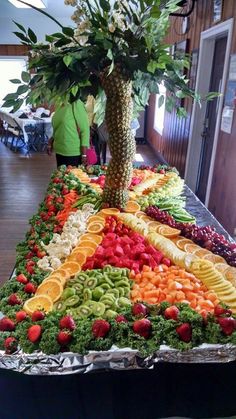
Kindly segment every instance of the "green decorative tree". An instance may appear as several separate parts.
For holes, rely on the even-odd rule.
[[[37,37],[31,29],[26,30],[22,25],[16,23],[21,32],[15,32],[24,45],[30,46],[29,72],[33,70],[33,76],[26,72],[22,72],[22,80],[12,80],[13,83],[19,83],[17,92],[6,96],[4,106],[13,106],[13,110],[19,109],[24,100],[35,105],[46,102],[56,104],[72,102],[78,98],[85,100],[89,93],[101,100],[102,94],[106,94],[105,116],[109,137],[109,146],[111,154],[111,160],[108,167],[103,199],[111,206],[124,208],[128,199],[128,189],[132,175],[132,164],[135,154],[135,140],[130,129],[134,105],[139,110],[147,104],[150,93],[159,93],[158,84],[163,83],[169,91],[166,103],[167,110],[171,110],[176,106],[179,99],[190,96],[196,100],[200,98],[189,87],[183,69],[188,66],[188,59],[171,56],[169,46],[163,42],[169,26],[169,15],[178,9],[179,0],[169,0],[163,8],[160,0],[115,0],[111,2],[107,0],[65,0],[65,4],[76,6],[75,12],[72,18],[76,24],[76,28],[64,27],[51,16],[39,9],[37,9],[58,23],[63,31],[46,36],[46,44],[37,43]],[[185,112],[183,108],[177,108],[177,114],[182,116]],[[163,105],[164,97],[160,95],[159,106]]]

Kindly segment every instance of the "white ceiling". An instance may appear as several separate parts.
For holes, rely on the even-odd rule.
[[[26,17],[30,18],[38,14],[38,12],[32,9],[17,8],[11,4],[8,0],[0,0],[0,18],[6,18],[19,19],[16,21],[20,22],[20,19]],[[48,7],[43,10],[55,17],[69,18],[73,14],[74,8],[70,6],[66,6],[64,3],[64,0],[47,0]]]

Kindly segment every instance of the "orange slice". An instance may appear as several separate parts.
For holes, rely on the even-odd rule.
[[[135,201],[131,200],[130,199],[127,203],[126,207],[125,208],[125,212],[131,213],[135,213],[141,209],[140,205]]]
[[[145,212],[141,211],[137,211],[135,214],[135,216],[139,218],[140,216],[145,215],[146,215]]]
[[[186,243],[188,244],[185,244],[184,248],[185,252],[190,253],[194,253],[196,255],[195,251],[199,250],[199,246],[194,244]]]
[[[206,249],[205,249],[198,247],[199,248],[195,250],[194,253],[195,255],[201,258],[202,258],[206,255],[208,254],[208,255],[212,253]]]
[[[93,222],[89,224],[88,223],[87,230],[90,233],[98,233],[102,232],[102,231],[104,227],[104,223],[98,222],[94,222],[93,224]]]
[[[104,216],[117,215],[120,213],[119,209],[115,208],[105,208],[101,210],[100,213],[106,215]]]
[[[104,223],[104,217],[97,215],[92,215],[94,216],[90,216],[88,220],[88,223],[95,222],[99,222]]]
[[[228,280],[234,284],[235,287],[236,283],[236,268],[228,266],[228,268],[224,273],[225,276],[227,280]]]
[[[180,230],[167,226],[160,226],[159,230],[159,234],[160,234],[166,237],[170,238],[175,237],[179,235],[180,235]]]
[[[53,274],[51,275],[50,276],[45,278],[42,282],[42,284],[51,280],[52,279],[57,281],[62,284],[63,287],[66,283],[66,278],[61,276],[58,274],[59,275],[54,274],[53,276]]]
[[[216,263],[215,266],[216,269],[220,272],[224,274],[227,269],[228,271],[229,265],[228,267],[227,263]]]
[[[60,275],[64,278],[66,279],[70,278],[70,274],[67,270],[60,267],[61,268],[59,268],[52,272],[53,273],[49,276],[56,274],[56,275]]]
[[[73,262],[66,262],[62,265],[61,266],[62,268],[67,270],[69,272],[70,276],[72,276],[81,271],[81,265],[79,263],[75,262],[71,261]]]
[[[153,219],[145,214],[143,216],[142,214],[139,218],[144,221],[147,222],[156,222],[154,221],[153,220]]]
[[[81,267],[86,261],[87,257],[87,255],[86,255],[79,250],[79,251],[72,253],[68,258],[67,256],[66,262],[76,262],[80,264]]]
[[[63,291],[63,287],[61,283],[60,283],[55,279],[51,279],[46,282],[43,283],[37,288],[36,295],[48,295],[54,303],[55,302],[61,297]]]
[[[91,248],[96,250],[97,246],[98,247],[97,243],[93,242],[94,241],[84,239],[84,240],[79,241],[79,245],[74,249],[76,249],[83,247],[91,247]]]
[[[85,240],[88,240],[97,243],[98,245],[102,242],[103,238],[101,235],[98,235],[90,233],[86,233],[86,234],[81,235],[79,239],[79,243]]]
[[[47,295],[37,295],[27,300],[24,305],[23,308],[29,315],[32,315],[33,312],[37,310],[43,311],[47,313],[51,311],[53,308],[53,302],[49,296]]]
[[[224,258],[222,258],[222,257],[218,255],[214,255],[212,252],[211,254],[207,254],[202,258],[208,260],[214,263],[222,263],[223,260],[224,262]]]
[[[157,227],[159,230],[160,224],[160,223],[156,221],[150,221],[146,224],[148,224],[148,228],[152,229],[152,230],[156,231]]]
[[[184,250],[184,248],[185,244],[190,243],[188,244],[193,244],[193,242],[191,240],[187,239],[183,239],[179,238],[181,239],[177,240],[176,244],[179,249]]]
[[[75,252],[73,252],[73,254],[80,253],[84,254],[87,258],[87,256],[91,256],[95,253],[95,249],[91,247],[85,246],[87,247],[83,246],[83,243],[80,243],[82,244],[77,247],[77,251]]]

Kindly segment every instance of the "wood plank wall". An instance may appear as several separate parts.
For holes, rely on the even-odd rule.
[[[28,54],[28,47],[24,45],[17,45],[5,44],[1,44],[0,47],[0,56],[27,56]]]
[[[214,169],[214,177],[211,194],[209,208],[232,235],[236,226],[236,182],[233,180],[236,163],[236,118],[234,115],[234,121],[231,135],[220,132],[218,143],[215,168]],[[149,104],[147,119],[147,138],[154,150],[162,154],[166,161],[172,165],[176,166],[180,172],[181,176],[184,176],[189,137],[189,133],[191,118],[192,104],[190,100],[185,100],[185,105],[188,115],[186,119],[177,119],[174,113],[165,113],[164,128],[162,136],[157,133],[153,127],[155,110],[155,96],[151,96]],[[182,18],[175,17],[171,17],[171,26],[166,42],[172,45],[187,39],[189,40],[189,53],[196,49],[199,50],[201,32],[213,26],[212,20],[213,0],[197,0],[194,11],[190,17],[190,29],[187,34],[181,35]],[[236,0],[224,0],[223,5],[223,13],[221,22],[230,18],[236,18]],[[236,53],[236,24],[234,24],[234,30],[231,53]]]

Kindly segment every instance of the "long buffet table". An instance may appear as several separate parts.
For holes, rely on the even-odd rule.
[[[220,363],[216,362],[202,363],[176,363],[160,362],[145,370],[140,368],[118,371],[115,364],[113,369],[100,369],[92,368],[90,373],[84,374],[74,374],[72,369],[68,375],[57,375],[45,376],[21,374],[8,370],[0,369],[0,391],[1,419],[145,419],[154,419],[175,416],[181,416],[195,418],[211,418],[231,416],[236,413],[235,389],[236,361]],[[226,235],[228,239],[232,240],[223,228],[189,189],[185,186],[185,194],[187,198],[187,208],[197,219],[198,224],[209,224],[214,225],[219,233]]]

